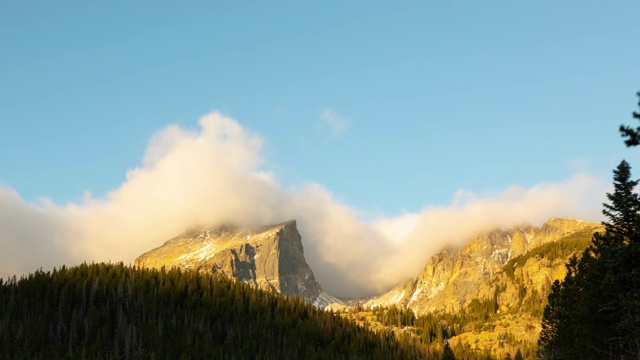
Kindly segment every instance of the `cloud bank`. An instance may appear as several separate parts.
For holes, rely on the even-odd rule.
[[[499,192],[476,194],[462,189],[454,195],[451,205],[446,207],[427,206],[422,211],[368,221],[360,219],[356,210],[339,201],[320,184],[309,183],[298,189],[289,189],[281,186],[274,175],[262,170],[261,150],[264,139],[217,112],[200,118],[199,129],[192,131],[171,125],[151,137],[140,166],[128,171],[125,182],[102,198],[86,197],[83,203],[59,206],[46,202],[37,205],[25,203],[13,189],[0,187],[0,277],[29,273],[41,267],[46,269],[64,264],[72,265],[85,261],[121,261],[131,264],[135,258],[194,225],[213,226],[223,223],[234,223],[244,226],[259,226],[297,219],[306,257],[323,289],[338,296],[357,297],[380,293],[419,273],[430,257],[448,244],[461,245],[479,230],[496,227],[506,227],[525,222],[538,225],[553,215],[599,221],[600,205],[608,188],[601,182],[586,175],[577,175],[561,183],[543,184],[526,189],[514,187]]]

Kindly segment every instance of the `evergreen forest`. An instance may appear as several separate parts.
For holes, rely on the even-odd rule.
[[[20,279],[0,280],[0,359],[306,359],[414,359],[425,358],[422,347],[412,339],[400,340],[387,331],[374,333],[331,312],[322,311],[297,298],[288,298],[258,289],[226,277],[175,270],[153,270],[130,267],[119,264],[83,264],[76,267],[64,267],[48,272],[38,271]]]
[[[289,298],[253,287],[225,276],[173,269],[148,269],[115,264],[87,264],[37,272],[21,278],[0,279],[0,359],[368,359],[533,359],[640,359],[640,196],[636,188],[640,181],[632,179],[630,164],[623,160],[613,172],[613,189],[603,210],[606,219],[603,233],[579,232],[559,241],[547,243],[509,260],[491,285],[493,297],[474,299],[455,313],[442,312],[417,316],[412,310],[393,307],[364,308],[360,305],[338,312],[320,310],[298,298]],[[554,260],[568,258],[565,277],[539,290],[518,282],[518,270],[532,258]],[[460,334],[491,332],[506,317],[522,317],[533,320],[525,325],[535,337],[530,343],[507,332],[496,334],[501,355],[460,340]],[[518,284],[516,305],[500,311],[497,297],[504,291],[507,282]],[[620,130],[628,147],[640,146],[640,127],[621,126]],[[542,330],[538,339],[531,323],[539,327],[541,318]],[[640,113],[633,112],[633,117],[640,121]]]
[[[574,255],[566,265],[567,273],[564,279],[554,283],[544,311],[538,353],[539,357],[545,359],[640,359],[640,198],[637,191],[638,180],[632,179],[630,164],[623,160],[614,171],[614,192],[607,194],[608,203],[604,204],[603,213],[606,217],[605,232],[596,234],[591,244],[579,257]],[[620,131],[628,147],[640,146],[640,127],[620,126]],[[640,113],[633,112],[633,117],[640,121]]]

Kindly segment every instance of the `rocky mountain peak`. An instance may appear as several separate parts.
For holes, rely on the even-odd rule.
[[[461,249],[447,247],[430,258],[422,273],[413,280],[365,303],[365,306],[388,305],[397,305],[412,309],[419,313],[446,311],[454,311],[465,305],[471,299],[491,296],[494,289],[491,283],[496,281],[495,276],[503,271],[503,266],[512,259],[548,243],[578,237],[590,239],[593,233],[602,229],[600,224],[565,218],[551,218],[539,228],[529,225],[521,225],[506,229],[497,229],[482,232],[474,237]],[[547,261],[539,258],[532,258],[526,272],[518,275],[527,281],[527,285],[540,290],[563,275],[564,258],[554,262]],[[504,294],[512,294],[511,287]],[[512,300],[505,295],[505,301]]]
[[[226,225],[208,229],[192,229],[166,242],[161,246],[142,255],[135,260],[135,265],[154,268],[174,267],[227,275],[260,288],[269,290],[288,296],[299,296],[319,306],[323,306],[336,300],[323,293],[304,257],[304,252],[300,234],[297,229],[296,220],[290,220],[276,225],[249,229]]]

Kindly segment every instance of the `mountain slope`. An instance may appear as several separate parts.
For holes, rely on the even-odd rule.
[[[224,226],[212,229],[200,229],[188,231],[166,242],[161,246],[142,255],[134,261],[137,266],[159,269],[164,266],[170,268],[190,269],[210,273],[224,274],[256,287],[269,290],[288,296],[298,296],[320,307],[339,300],[323,292],[305,258],[300,234],[297,229],[295,219],[277,225],[253,229],[240,229],[228,226]]]
[[[514,302],[519,301],[518,294],[523,286],[542,293],[547,289],[554,280],[564,276],[564,264],[569,255],[557,257],[553,260],[538,256],[532,259],[521,267],[518,281],[512,276],[497,283],[496,275],[501,274],[504,266],[514,259],[528,251],[550,243],[562,244],[576,238],[582,239],[583,249],[588,244],[593,233],[603,229],[601,224],[563,218],[551,218],[539,228],[528,225],[482,233],[472,238],[468,244],[461,249],[446,248],[431,258],[422,273],[415,279],[365,303],[365,307],[395,305],[412,309],[419,314],[431,312],[457,311],[474,299],[481,299],[493,296],[497,289],[501,294],[498,300],[500,306],[511,307]]]
[[[5,359],[410,359],[426,358],[422,346],[415,341],[396,339],[388,331],[376,334],[332,313],[323,311],[301,301],[258,289],[226,277],[175,269],[169,271],[127,267],[120,264],[84,264],[47,273],[40,271],[19,280],[0,281],[0,358]]]
[[[373,328],[377,321],[394,330],[401,329],[418,335],[430,351],[442,349],[446,340],[459,358],[503,358],[521,351],[525,358],[535,358],[538,340],[541,330],[541,317],[553,281],[564,277],[566,270],[565,264],[572,255],[579,255],[591,244],[594,233],[605,231],[601,224],[568,219],[552,218],[539,228],[528,226],[521,226],[508,229],[489,231],[476,236],[462,249],[446,248],[431,258],[421,275],[415,279],[379,297],[371,299],[356,307],[347,310],[353,319],[370,319],[373,313],[376,317],[369,327]]]

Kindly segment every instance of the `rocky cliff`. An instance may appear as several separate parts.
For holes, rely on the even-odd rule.
[[[338,300],[324,293],[317,282],[311,269],[305,260],[301,237],[297,229],[295,219],[278,225],[254,229],[239,229],[228,225],[212,229],[200,229],[188,231],[166,242],[161,246],[142,255],[135,260],[135,265],[154,268],[174,267],[227,275],[260,288],[270,290],[288,296],[299,296],[321,307]]]
[[[594,232],[604,230],[600,224],[564,218],[551,218],[539,228],[527,225],[519,226],[508,229],[499,229],[485,232],[473,237],[462,249],[445,248],[430,259],[422,273],[415,279],[365,303],[365,306],[394,305],[412,309],[419,314],[430,312],[457,311],[474,299],[497,297],[497,306],[507,308],[520,304],[528,297],[535,296],[542,299],[553,281],[564,276],[564,264],[570,255],[586,247]],[[544,244],[558,244],[547,253],[542,250],[535,256],[524,256],[535,249],[544,249]]]
[[[489,357],[503,359],[520,351],[528,358],[534,358],[541,327],[542,314],[553,281],[564,277],[566,271],[565,264],[572,255],[579,255],[590,245],[594,232],[603,232],[605,228],[601,224],[569,219],[553,218],[538,228],[526,225],[503,229],[496,229],[476,235],[462,248],[445,248],[431,258],[419,276],[381,296],[360,303],[364,306],[343,310],[351,313],[354,319],[368,319],[368,315],[381,309],[393,307],[411,310],[417,315],[425,315],[420,325],[409,322],[405,328],[391,324],[392,330],[413,333],[417,337],[434,331],[432,327],[418,328],[426,324],[437,323],[449,337],[447,341],[457,351],[480,358]],[[437,340],[429,339],[431,348],[442,346]],[[374,328],[377,318],[368,328]],[[340,308],[338,304],[328,308]]]

